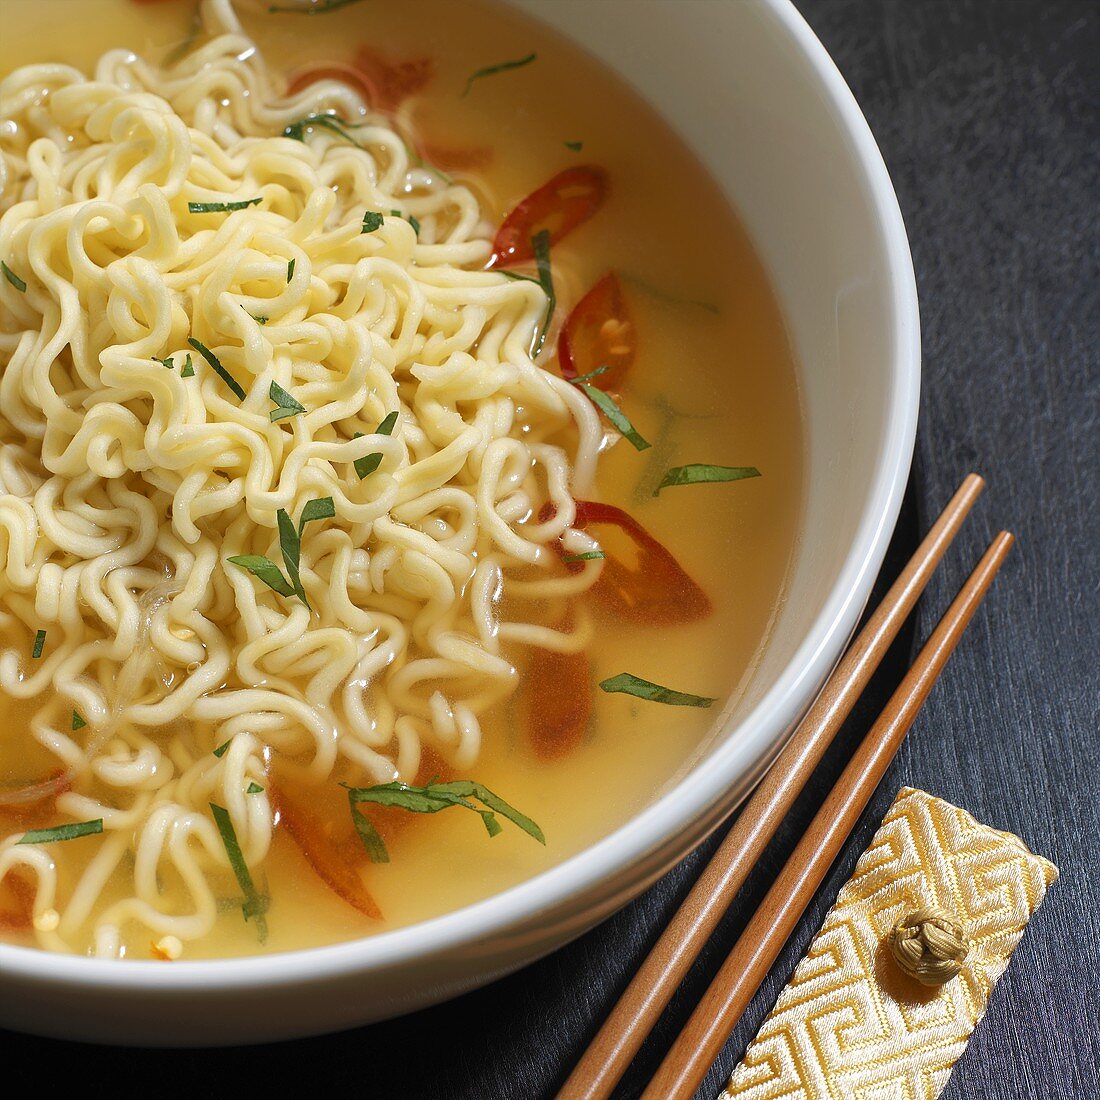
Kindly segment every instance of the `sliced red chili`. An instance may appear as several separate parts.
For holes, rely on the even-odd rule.
[[[26,828],[35,827],[54,815],[56,798],[71,788],[72,776],[64,770],[58,769],[52,772],[42,781],[13,789],[0,788],[0,816],[12,818]]]
[[[604,390],[612,390],[619,387],[634,361],[636,350],[636,331],[617,275],[609,271],[590,289],[571,311],[562,329],[558,343],[559,362],[562,375],[569,380],[587,374],[602,366],[610,368],[592,380],[592,384]]]
[[[592,682],[587,655],[583,652],[561,653],[543,649],[535,649],[527,669],[522,702],[524,723],[529,743],[536,756],[544,760],[560,758],[574,749],[583,739],[589,724],[592,701]]]
[[[11,907],[0,907],[0,928],[6,931],[21,932],[29,931],[32,927],[33,911],[36,890],[34,886],[21,877],[18,871],[12,870],[0,882],[0,897],[5,893],[11,898]]]
[[[380,97],[380,93],[368,76],[360,69],[353,65],[340,62],[332,62],[301,69],[291,74],[288,81],[287,94],[294,95],[315,82],[326,79],[332,79],[354,88],[367,103],[374,104]]]
[[[282,784],[277,790],[269,787],[279,815],[279,819],[317,876],[335,893],[357,910],[372,919],[382,919],[382,912],[363,882],[359,871],[368,861],[354,826],[346,792],[334,783],[308,788],[297,788],[290,784]]]
[[[366,47],[359,47],[353,63],[328,62],[307,67],[291,75],[286,93],[295,94],[314,82],[324,79],[334,79],[355,88],[374,110],[391,112],[397,109],[403,100],[421,91],[432,79],[435,69],[434,61],[426,57],[404,62],[394,62]]]
[[[621,619],[651,625],[676,625],[700,620],[712,612],[712,604],[705,592],[685,571],[670,552],[627,513],[617,507],[599,502],[577,501],[575,526],[596,535],[606,556],[600,577],[591,590],[592,597]],[[570,564],[566,567],[573,571],[583,568],[582,564]]]
[[[493,252],[488,267],[497,267],[533,261],[532,239],[538,232],[548,229],[552,246],[595,214],[605,200],[608,190],[608,175],[603,169],[593,166],[579,166],[563,171],[521,201],[506,217],[499,228],[493,242]]]
[[[393,111],[407,98],[421,91],[429,84],[435,73],[435,63],[431,58],[423,57],[406,61],[395,62],[366,46],[361,46],[356,52],[354,64],[376,91],[376,98],[371,101],[373,108],[384,111]]]

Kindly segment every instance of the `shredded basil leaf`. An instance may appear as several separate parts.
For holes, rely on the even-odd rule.
[[[282,596],[288,597],[295,594],[295,589],[283,576],[277,565],[265,556],[259,555],[234,555],[226,559],[231,563],[243,568]]]
[[[358,142],[347,130],[352,124],[340,116],[333,114],[311,114],[298,121],[288,125],[284,130],[282,135],[294,140],[305,142],[305,129],[322,127],[328,129],[355,146],[360,147]]]
[[[155,361],[168,369],[173,369],[174,363],[171,357],[163,358],[153,357]]]
[[[658,685],[629,673],[622,673],[603,681],[599,685],[602,690],[608,693],[621,693],[634,696],[641,699],[676,706],[709,707],[715,702],[716,698],[708,698],[682,692]]]
[[[306,6],[271,5],[267,8],[268,13],[281,14],[297,14],[310,16],[329,13],[358,2],[360,0],[321,0],[321,2]]]
[[[521,280],[531,282],[541,286],[540,280],[536,277],[505,269],[501,269],[498,273],[506,278],[517,281]]]
[[[629,419],[622,412],[611,397],[603,391],[587,383],[575,383],[579,386],[619,432],[639,451],[643,451],[649,448],[650,444],[636,430]]]
[[[368,234],[377,231],[384,223],[384,216],[380,213],[372,211],[365,211],[363,218],[361,234]]]
[[[295,258],[291,258],[288,262],[287,267],[286,282],[289,284],[292,280],[295,268],[296,260]]]
[[[71,721],[71,730],[74,732],[79,730],[87,726],[86,720],[74,709],[72,712]]]
[[[536,344],[534,355],[537,356],[543,348],[556,305],[556,295],[551,270],[550,247],[550,230],[544,229],[533,236],[531,241],[536,263],[539,283],[548,297],[548,306]]]
[[[335,517],[335,507],[332,497],[312,499],[304,505],[297,529],[285,509],[277,509],[277,519],[282,557],[290,579],[286,578],[274,562],[262,555],[239,555],[228,557],[228,561],[245,569],[279,594],[286,597],[296,594],[307,608],[311,608],[300,578],[300,562],[301,534],[309,521]]]
[[[376,863],[386,863],[390,862],[388,851],[381,837],[371,822],[358,808],[349,790],[349,805],[353,823],[371,862]]]
[[[724,482],[760,477],[760,471],[754,467],[732,467],[704,464],[690,464],[669,469],[653,493],[656,497],[661,490],[667,487],[692,484]]]
[[[263,787],[253,781],[249,785],[246,789],[246,794],[252,794],[263,793],[264,789]]]
[[[606,365],[602,365],[597,367],[593,370],[583,375],[580,375],[570,380],[573,384],[578,385],[582,384],[607,372],[610,368]]]
[[[199,341],[193,338],[188,338],[188,343],[206,359],[209,364],[222,378],[238,398],[243,401],[246,397],[246,392],[221,363],[217,356]]]
[[[190,353],[187,353],[185,363],[181,371],[181,378],[185,378],[194,377],[195,373],[192,359]]]
[[[258,894],[241,850],[230,815],[226,809],[211,802],[210,808],[217,826],[232,869],[245,897],[243,913],[245,919],[255,918],[261,944],[267,939],[267,927],[264,915],[268,903]]]
[[[562,558],[564,563],[573,563],[603,559],[607,556],[603,550],[593,550],[578,554],[568,555]]]
[[[226,212],[241,210],[262,203],[262,195],[248,200],[227,202],[188,202],[188,212],[193,213],[203,213]]]
[[[0,266],[4,276],[11,285],[20,293],[25,293],[27,288],[26,282],[12,271],[5,262],[0,261]]]
[[[232,741],[232,736],[212,751],[214,756],[220,758],[226,753]]]
[[[46,639],[47,633],[45,629],[39,629],[36,633],[32,651],[32,659],[38,659],[41,657]]]
[[[565,147],[575,152],[580,152],[583,147],[583,142],[579,141],[565,141]]]
[[[506,61],[477,70],[467,80],[462,97],[467,95],[475,81],[490,76],[524,67],[537,59],[537,53],[533,52],[520,59]]]
[[[399,808],[413,813],[435,813],[453,806],[469,809],[479,815],[490,838],[503,831],[495,815],[503,816],[540,843],[546,845],[545,837],[538,825],[480,783],[468,780],[459,780],[445,783],[430,783],[422,788],[396,782],[365,788],[349,788],[349,798],[354,818],[359,804],[368,803]],[[380,837],[365,816],[360,814],[354,823],[373,862],[388,862],[388,854]],[[476,800],[488,809],[479,809],[470,799]]]
[[[353,461],[354,469],[361,481],[377,470],[382,460],[383,455],[379,452],[375,452]],[[396,410],[387,415],[379,425],[374,434],[391,436],[399,416]],[[363,433],[356,432],[353,438],[363,438]]]
[[[75,839],[85,836],[103,833],[103,818],[84,822],[68,824],[48,828],[34,829],[26,832],[16,844],[34,844]]]
[[[329,497],[311,499],[303,508],[300,518],[298,531],[300,536],[306,524],[311,521],[326,518],[334,518],[336,514],[333,498]]]
[[[298,402],[293,396],[276,382],[270,382],[269,394],[270,398],[278,407],[270,411],[269,416],[272,423],[306,412],[305,407]]]

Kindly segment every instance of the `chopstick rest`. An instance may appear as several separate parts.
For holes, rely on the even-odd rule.
[[[903,787],[823,924],[718,1100],[831,1100],[852,1096],[903,1096],[930,1100],[941,1093],[1030,918],[1059,873],[1052,863],[1031,853],[1018,837],[981,824],[964,811],[922,791]]]

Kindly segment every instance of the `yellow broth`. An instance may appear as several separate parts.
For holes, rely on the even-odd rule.
[[[653,110],[581,49],[517,13],[495,5],[447,0],[404,0],[399,4],[356,4],[313,18],[266,14],[263,4],[243,8],[243,20],[274,69],[288,72],[313,62],[350,61],[361,42],[397,61],[429,57],[436,69],[414,112],[422,135],[444,149],[488,148],[492,158],[475,172],[452,172],[482,195],[488,217],[498,221],[524,196],[569,165],[597,164],[610,173],[611,193],[600,213],[553,248],[559,321],[603,272],[619,272],[638,333],[638,359],[620,391],[623,406],[653,447],[641,453],[621,441],[602,457],[597,496],[628,511],[668,548],[711,598],[715,610],[705,621],[677,627],[634,625],[600,619],[590,651],[593,718],[583,743],[564,757],[545,761],[532,752],[519,696],[483,722],[483,751],[472,775],[538,822],[548,838],[545,849],[509,824],[491,840],[476,815],[456,810],[420,817],[389,840],[391,863],[363,866],[365,880],[385,918],[370,921],[320,882],[282,829],[256,879],[271,894],[266,948],[230,902],[241,894],[228,871],[217,887],[228,903],[209,938],[187,945],[184,958],[229,956],[321,945],[407,925],[494,895],[566,859],[627,821],[689,768],[709,739],[717,710],[664,706],[598,691],[597,681],[623,671],[723,701],[744,686],[780,600],[799,525],[803,452],[795,368],[778,306],[748,238],[711,179]],[[101,52],[119,45],[161,59],[186,37],[194,8],[188,0],[139,5],[123,0],[5,0],[0,72],[34,61],[59,61],[90,71]],[[24,782],[57,766],[27,733],[31,704],[0,699],[0,783]],[[651,491],[664,468],[692,462],[758,466],[760,479]],[[100,841],[92,838],[52,846],[62,870],[60,900]],[[537,62],[479,80],[461,94],[472,71],[536,51]],[[128,942],[127,957],[149,957],[148,936],[135,933]],[[125,896],[126,882],[112,880],[104,897]],[[179,886],[163,883],[168,899]],[[14,831],[0,816],[0,832]]]

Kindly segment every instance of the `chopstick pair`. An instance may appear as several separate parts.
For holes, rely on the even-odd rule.
[[[557,1100],[603,1100],[608,1097],[763,852],[886,653],[985,484],[973,473],[965,480],[836,667],[800,725],[756,789],[713,857],[633,978],[561,1090]],[[792,932],[865,807],[1014,541],[1012,535],[1002,531],[984,554],[836,784],[644,1092],[642,1100],[689,1100]]]

